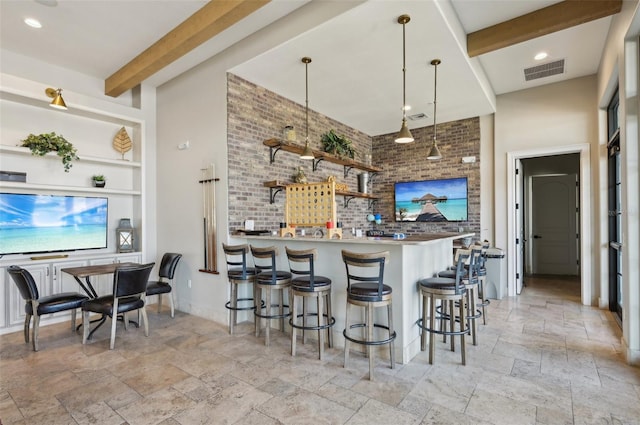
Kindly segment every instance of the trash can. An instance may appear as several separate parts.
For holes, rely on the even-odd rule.
[[[497,299],[502,299],[507,292],[506,270],[505,269],[504,259],[505,255],[502,249],[494,247],[489,247],[486,252],[486,281],[484,290],[486,298]]]

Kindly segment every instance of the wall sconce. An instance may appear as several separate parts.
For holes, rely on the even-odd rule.
[[[53,99],[50,103],[50,107],[63,110],[67,110],[67,107],[61,95],[62,88],[55,89],[51,88],[46,88],[45,92],[47,96]]]

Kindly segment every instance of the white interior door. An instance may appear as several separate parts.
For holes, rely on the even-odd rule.
[[[577,252],[577,244],[576,239],[578,234],[576,217],[577,213],[576,186],[577,177],[574,173],[570,175],[548,176],[532,176],[532,234],[529,240],[532,247],[534,274],[569,275],[578,275]]]
[[[516,173],[515,174],[515,203],[516,201],[515,216],[516,254],[515,258],[516,276],[516,294],[520,294],[524,284],[524,250],[525,246],[524,229],[524,215],[523,180],[523,169],[521,159],[516,159],[515,164]]]

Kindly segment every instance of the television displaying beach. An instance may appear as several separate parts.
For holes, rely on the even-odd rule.
[[[0,254],[51,252],[85,249],[105,248],[107,243],[107,198],[72,196],[17,194],[1,193],[0,198]]]
[[[416,222],[446,222],[467,221],[468,215],[467,178],[459,178],[432,180],[404,182],[396,182],[395,187],[395,221]]]

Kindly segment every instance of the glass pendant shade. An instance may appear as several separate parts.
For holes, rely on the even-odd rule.
[[[397,22],[403,26],[403,66],[402,70],[403,76],[403,104],[402,108],[403,114],[401,129],[395,139],[395,143],[410,143],[414,141],[414,139],[407,125],[406,116],[407,105],[406,102],[406,57],[405,30],[405,26],[410,20],[410,16],[405,14],[398,17]]]
[[[427,157],[427,159],[432,160],[438,160],[442,158],[442,156],[437,145],[437,140],[436,142],[435,138],[431,149]]]
[[[308,141],[308,139],[305,144],[305,147],[301,155],[300,154],[300,159],[305,159],[303,160],[312,159],[310,160],[314,159],[314,155],[312,150],[309,146]]]
[[[305,64],[305,147],[301,155],[300,154],[300,159],[307,160],[314,160],[314,155],[312,150],[309,146],[309,120],[308,116],[309,114],[308,87],[308,65],[313,60],[309,57],[304,57],[300,60]]]
[[[437,126],[436,122],[437,100],[436,102],[437,94],[437,66],[441,63],[441,59],[433,59],[430,64],[434,66],[434,102],[433,100],[434,108],[434,117],[433,132],[434,130],[433,139],[433,144],[429,153],[427,157],[428,160],[438,160],[442,158],[442,155],[437,145]]]
[[[403,119],[401,128],[395,140],[396,143],[409,143],[414,141],[414,139],[407,125],[406,120],[407,119]]]

